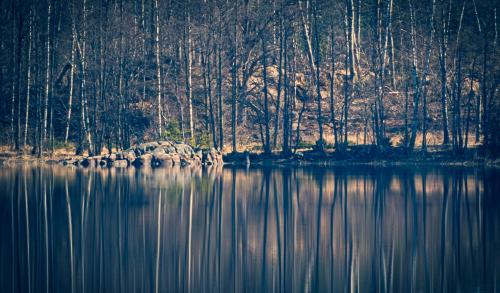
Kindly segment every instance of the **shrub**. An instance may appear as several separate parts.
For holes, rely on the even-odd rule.
[[[179,127],[180,126],[176,123],[169,122],[166,126],[166,127],[163,133],[163,137],[176,142],[183,142],[184,139],[183,138],[181,130]]]

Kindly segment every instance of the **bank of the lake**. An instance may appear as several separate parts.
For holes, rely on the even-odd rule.
[[[311,149],[300,149],[290,154],[285,154],[276,151],[270,154],[266,154],[262,152],[251,152],[223,153],[217,150],[196,148],[186,144],[167,141],[155,141],[136,145],[126,150],[115,150],[97,156],[81,155],[73,155],[69,149],[61,148],[46,153],[41,158],[21,152],[16,152],[3,148],[0,154],[0,165],[7,165],[28,163],[33,165],[40,164],[53,164],[72,165],[82,167],[114,167],[118,168],[131,167],[149,167],[194,166],[229,165],[244,166],[248,165],[259,166],[341,166],[362,165],[385,166],[410,166],[414,165],[467,167],[472,166],[485,166],[500,167],[500,157],[487,155],[479,148],[472,148],[459,153],[443,148],[431,148],[425,153],[420,151],[408,152],[403,149],[395,148],[381,152],[369,146],[353,146],[344,151],[327,150],[322,153]]]
[[[481,149],[469,149],[457,154],[451,150],[434,148],[424,153],[420,151],[408,152],[403,149],[395,148],[381,152],[369,146],[355,146],[343,151],[336,151],[330,150],[319,152],[311,149],[307,150],[298,150],[290,154],[283,154],[278,152],[274,152],[270,154],[251,152],[241,153],[229,153],[224,155],[224,163],[234,165],[244,165],[249,164],[263,166],[340,166],[363,165],[386,166],[424,165],[433,166],[493,166],[500,167],[500,157],[493,156],[484,154]]]
[[[153,141],[139,144],[124,150],[115,150],[102,154],[96,155],[90,154],[78,155],[74,155],[68,152],[67,149],[57,149],[40,157],[18,152],[8,152],[0,153],[0,164],[4,164],[8,165],[20,163],[41,164],[57,164],[82,167],[112,167],[116,168],[139,167],[171,167],[176,166],[181,167],[188,166],[223,165],[221,152],[213,148],[209,149],[194,148],[187,144],[170,141]]]

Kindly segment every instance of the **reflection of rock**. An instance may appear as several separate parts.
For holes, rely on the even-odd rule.
[[[223,165],[222,153],[213,148],[205,150],[197,149],[193,149],[190,145],[179,143],[175,143],[168,141],[159,141],[157,142],[142,143],[129,149],[112,153],[108,155],[87,157],[72,157],[61,160],[60,163],[66,165],[73,165],[85,167],[106,167],[125,168],[132,165],[136,167],[146,166],[159,167],[188,166],[215,165]]]

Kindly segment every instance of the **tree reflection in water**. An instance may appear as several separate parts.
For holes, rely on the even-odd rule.
[[[229,291],[247,292],[262,291],[292,292],[315,291],[351,292],[360,291],[404,292],[421,291],[497,291],[500,278],[500,188],[497,170],[473,169],[353,167],[315,168],[238,169],[234,168],[180,169],[78,169],[63,167],[39,167],[19,166],[0,168],[0,226],[0,284],[4,291],[118,292]]]

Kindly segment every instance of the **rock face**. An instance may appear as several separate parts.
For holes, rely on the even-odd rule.
[[[139,167],[146,167],[165,168],[177,166],[200,166],[223,165],[222,153],[213,148],[204,150],[198,149],[194,149],[190,146],[186,144],[170,142],[171,141],[159,141],[155,142],[142,143],[129,149],[102,156],[84,157],[70,157],[59,161],[60,164],[87,167],[103,167],[126,168],[130,166]]]

